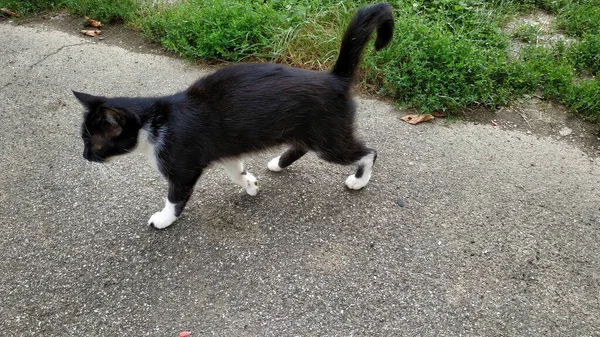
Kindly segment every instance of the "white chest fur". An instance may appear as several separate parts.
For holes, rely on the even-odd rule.
[[[147,131],[143,129],[141,129],[138,134],[137,146],[134,151],[134,153],[140,153],[145,155],[148,159],[150,163],[155,169],[159,170],[155,146],[156,148],[156,144],[152,144],[149,139],[149,135]]]

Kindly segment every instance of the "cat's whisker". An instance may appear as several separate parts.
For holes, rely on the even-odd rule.
[[[105,169],[111,173],[110,175],[111,177],[115,177],[118,180],[126,184],[130,183],[129,182],[119,171],[112,167],[104,163],[102,163],[102,165]]]
[[[102,164],[96,166],[100,169],[99,170],[105,177],[108,176],[106,166]]]
[[[122,178],[118,172],[113,168],[104,163],[101,163],[102,168],[106,171],[104,172],[109,172],[115,176],[119,178]]]
[[[86,132],[87,137],[91,137],[91,134],[86,124],[85,123],[83,124]]]

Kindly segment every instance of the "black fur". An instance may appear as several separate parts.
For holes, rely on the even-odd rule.
[[[360,62],[362,53],[365,46],[369,40],[373,31],[377,29],[377,37],[375,43],[375,49],[378,51],[388,45],[393,36],[394,23],[390,5],[385,3],[381,3],[361,8],[360,8],[351,20],[345,33],[343,39],[339,57],[332,71],[333,74],[349,79],[353,78]]]
[[[285,152],[281,155],[278,163],[281,168],[285,168],[287,167],[307,153],[307,149],[297,146],[292,146]]]
[[[350,91],[352,80],[360,62],[362,52],[373,31],[377,30],[376,49],[381,49],[391,42],[394,24],[390,6],[386,3],[360,8],[351,21],[344,36],[338,60],[331,72],[316,72],[272,64],[244,64],[226,67],[197,81],[185,91],[171,96],[155,98],[105,98],[74,92],[75,96],[88,108],[82,128],[82,137],[85,145],[84,156],[87,160],[101,162],[109,157],[130,152],[135,148],[139,129],[148,131],[150,144],[154,144],[159,169],[169,182],[168,200],[176,205],[176,215],[181,214],[197,180],[210,163],[223,158],[233,157],[281,144],[288,144],[292,147],[280,157],[279,164],[282,168],[288,166],[309,151],[315,151],[322,159],[341,164],[352,164],[375,150],[366,147],[354,137],[354,107]]]

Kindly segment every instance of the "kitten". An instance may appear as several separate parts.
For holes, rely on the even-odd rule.
[[[289,144],[289,149],[266,165],[272,171],[280,171],[310,151],[316,152],[323,160],[344,165],[357,164],[359,169],[344,182],[348,188],[358,190],[368,183],[377,154],[375,150],[367,147],[354,136],[354,107],[350,89],[364,49],[373,31],[377,30],[375,47],[377,51],[388,45],[392,38],[394,24],[391,5],[382,3],[360,8],[351,20],[343,38],[338,59],[330,72],[316,72],[273,64],[242,64],[223,68],[197,81],[184,91],[170,96],[146,98],[108,98],[75,92],[75,96],[87,109],[82,126],[83,158],[95,162],[103,162],[111,157],[132,152],[142,142],[149,142],[158,170],[170,182],[165,207],[150,218],[148,224],[159,229],[168,227],[180,216],[193,191],[195,183],[210,163],[220,161],[233,182],[243,187],[249,195],[256,195],[258,190],[257,179],[244,168],[240,155],[280,144]]]

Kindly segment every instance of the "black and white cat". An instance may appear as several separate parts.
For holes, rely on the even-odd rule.
[[[241,155],[281,144],[289,144],[289,149],[266,165],[272,171],[279,171],[293,163],[309,151],[315,151],[323,160],[344,165],[358,164],[357,172],[349,176],[345,183],[349,189],[360,189],[368,183],[377,154],[375,150],[367,147],[354,136],[354,119],[355,110],[350,89],[364,49],[373,31],[377,29],[376,50],[386,47],[392,39],[394,24],[391,5],[382,3],[360,8],[352,19],[344,35],[338,59],[330,72],[316,72],[273,64],[242,64],[223,68],[197,81],[184,91],[170,96],[146,98],[109,98],[74,92],[75,96],[87,109],[82,126],[83,155],[88,161],[103,162],[113,156],[130,153],[142,142],[148,142],[159,171],[168,180],[169,186],[165,207],[150,218],[148,224],[159,229],[168,227],[180,216],[193,191],[196,182],[206,167],[213,162],[221,162],[230,178],[252,195],[256,195],[258,188],[257,179],[244,168]]]

